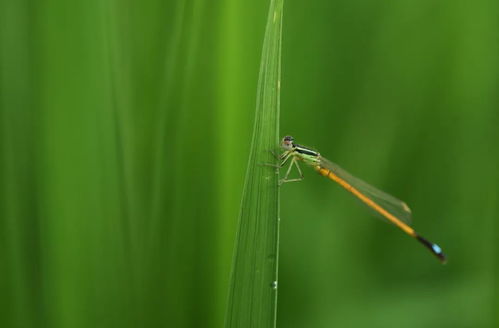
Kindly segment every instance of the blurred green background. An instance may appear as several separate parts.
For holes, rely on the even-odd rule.
[[[251,137],[260,55],[269,1],[147,0],[141,2],[110,0],[64,1],[0,0],[0,327],[221,327],[223,322],[234,238]],[[426,249],[393,227],[373,218],[348,193],[307,169],[305,182],[282,187],[278,317],[278,327],[499,327],[497,227],[498,207],[499,73],[498,2],[490,0],[464,1],[385,1],[317,0],[285,3],[282,54],[281,134],[292,134],[297,142],[314,147],[355,175],[408,202],[413,209],[415,230],[442,246],[450,261],[442,267]]]

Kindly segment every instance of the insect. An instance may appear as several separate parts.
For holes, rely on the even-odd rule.
[[[380,190],[353,176],[337,165],[321,156],[321,154],[316,151],[298,144],[294,143],[294,138],[290,136],[285,136],[281,142],[281,147],[285,150],[279,157],[280,163],[279,167],[283,167],[289,160],[291,161],[284,177],[280,182],[280,184],[288,182],[300,181],[304,178],[298,162],[303,162],[325,177],[337,183],[352,194],[387,221],[393,224],[399,228],[404,232],[417,240],[422,244],[444,264],[446,261],[446,257],[441,248],[436,244],[429,241],[420,235],[410,226],[411,216],[411,211],[406,203]],[[290,173],[293,167],[296,167],[301,177],[292,179],[288,179]]]

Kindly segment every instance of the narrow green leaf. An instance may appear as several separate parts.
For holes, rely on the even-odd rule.
[[[263,46],[258,86],[254,129],[248,166],[242,200],[229,294],[228,312],[226,318],[226,327],[275,327],[276,321],[279,225],[279,205],[278,170],[260,164],[275,161],[268,150],[274,150],[279,140],[279,108],[281,44],[283,0],[271,0]]]

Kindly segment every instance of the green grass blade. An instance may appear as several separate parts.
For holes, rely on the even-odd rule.
[[[279,140],[279,102],[282,13],[283,0],[271,0],[263,47],[257,94],[255,121],[250,154],[241,207],[238,231],[232,269],[226,327],[274,327],[276,322],[278,253],[279,231],[279,202],[278,173],[273,168],[259,164],[271,162],[272,158],[268,150],[274,150]]]

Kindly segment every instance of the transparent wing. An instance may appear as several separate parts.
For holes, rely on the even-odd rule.
[[[336,164],[328,160],[321,157],[320,162],[320,166],[332,172],[347,183],[388,212],[402,221],[410,225],[412,220],[411,210],[406,203],[380,190],[353,176]],[[386,221],[390,222],[379,213],[373,210],[377,215]]]

